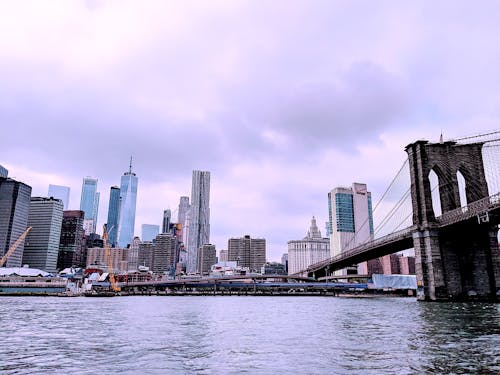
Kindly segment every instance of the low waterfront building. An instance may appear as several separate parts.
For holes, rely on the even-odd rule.
[[[68,281],[67,279],[56,277],[52,274],[39,269],[26,267],[0,267],[0,295],[57,295],[66,292]]]
[[[306,236],[301,240],[293,240],[288,242],[288,274],[294,274],[304,270],[311,265],[329,258],[330,256],[330,240],[327,238],[323,238],[317,226],[315,217],[313,215],[310,228]]]
[[[286,275],[287,273],[285,266],[283,263],[273,262],[268,262],[263,265],[261,269],[261,273],[264,275]]]
[[[225,261],[223,262],[219,262],[211,266],[210,275],[216,277],[228,276],[243,275],[247,275],[251,272],[248,267],[244,267],[238,266],[236,261]]]

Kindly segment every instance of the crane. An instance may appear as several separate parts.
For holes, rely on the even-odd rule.
[[[17,248],[25,238],[28,233],[32,228],[33,227],[27,227],[27,228],[20,236],[11,246],[7,252],[5,254],[0,260],[0,267],[2,267],[5,263],[9,257]]]
[[[113,266],[111,256],[111,250],[108,241],[108,236],[107,227],[108,226],[104,225],[103,230],[103,240],[105,251],[105,256],[108,267],[109,278],[110,282],[111,288],[114,292],[118,292],[122,289],[117,285],[117,283],[114,276],[113,270]],[[113,229],[112,227],[110,231]]]

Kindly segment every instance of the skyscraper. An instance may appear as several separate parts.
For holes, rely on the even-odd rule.
[[[140,239],[144,242],[148,241],[152,241],[156,238],[159,233],[159,225],[147,224],[142,224],[141,228],[142,234],[142,239]]]
[[[152,271],[159,274],[164,273],[175,270],[176,252],[176,248],[177,242],[176,238],[173,234],[167,233],[163,233],[156,236],[155,243],[153,248]]]
[[[190,208],[189,199],[189,197],[185,196],[181,196],[180,199],[178,210],[178,218],[177,222],[181,224],[183,227],[185,226],[186,216]]]
[[[206,171],[198,171],[194,170],[192,177],[192,182],[191,201],[188,246],[187,263],[186,267],[188,273],[194,273],[198,271],[197,268],[198,263],[197,258],[199,247],[204,244],[208,244],[210,240],[210,211],[209,207],[210,187],[210,172]]]
[[[120,195],[121,201],[118,230],[118,244],[120,248],[125,248],[132,242],[134,235],[135,220],[137,195],[138,179],[135,173],[132,172],[132,157],[130,161],[129,171],[124,173],[124,174],[121,178]]]
[[[112,186],[110,189],[110,193],[108,213],[107,222],[108,240],[111,247],[116,247],[117,243],[117,238],[119,218],[120,208],[120,188],[116,186]]]
[[[68,210],[69,201],[70,193],[70,188],[65,186],[55,185],[49,184],[48,195],[48,197],[52,197],[56,199],[60,199],[63,203],[64,207],[64,210]]]
[[[16,181],[12,179],[0,177],[0,258],[4,255],[23,232],[27,229],[30,205],[31,187],[21,182]],[[25,242],[24,240],[10,256],[4,266],[9,267],[21,267]]]
[[[23,256],[23,264],[27,264],[31,267],[40,269],[52,273],[56,273],[63,214],[63,204],[61,200],[43,197],[31,197],[28,221],[28,225],[32,227],[26,238],[25,246]]]
[[[162,234],[163,233],[167,233],[170,231],[171,215],[171,210],[169,209],[163,211]]]
[[[372,239],[373,239],[373,223],[371,193],[367,191],[367,185],[362,183],[353,183],[351,188],[338,187],[329,192],[328,196],[330,227],[332,231],[330,238],[330,251],[332,257],[342,253]],[[337,274],[356,273],[356,270],[351,269],[349,270],[343,270]]]
[[[74,266],[79,267],[85,267],[86,262],[85,249],[85,238],[83,226],[84,216],[84,212],[79,210],[74,210],[70,211],[63,211],[63,216],[59,248],[57,268],[60,270],[65,268]]]
[[[8,170],[6,168],[1,165],[0,166],[0,177],[2,177],[7,178],[8,176]]]
[[[80,206],[80,210],[84,211],[84,225],[86,229],[86,234],[95,233],[96,229],[99,198],[99,194],[97,191],[97,184],[98,180],[90,177],[85,177],[83,180],[81,198]]]

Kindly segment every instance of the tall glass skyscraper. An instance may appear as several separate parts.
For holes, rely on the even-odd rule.
[[[108,239],[109,243],[111,247],[115,247],[117,244],[117,238],[120,208],[120,188],[116,186],[112,186],[110,189],[110,197],[109,202],[107,223]]]
[[[181,196],[180,198],[178,210],[178,218],[177,222],[183,225],[184,226],[185,224],[187,212],[189,211],[190,207],[189,201],[189,197],[185,196]]]
[[[188,273],[198,272],[197,267],[198,263],[197,259],[199,247],[205,244],[209,244],[210,238],[210,210],[209,206],[210,188],[210,172],[206,171],[193,171],[192,180],[191,202],[190,215],[187,262],[186,267]]]
[[[337,187],[328,193],[328,198],[330,227],[332,231],[330,238],[330,251],[332,257],[338,255],[363,243],[373,239],[373,221],[371,197],[371,193],[367,191],[367,185],[362,183],[353,183],[352,188]],[[347,270],[343,270],[337,274],[345,274]]]
[[[129,171],[124,173],[121,179],[120,193],[121,203],[118,230],[118,246],[121,248],[126,248],[128,244],[131,244],[134,236],[134,234],[137,193],[138,181],[136,174],[132,172],[132,159],[131,159]]]
[[[24,183],[13,180],[14,179],[0,177],[0,258],[4,256],[19,237],[27,229],[30,206],[30,200],[32,188]],[[24,249],[26,241],[22,241],[3,266],[10,267],[21,267]]]
[[[84,218],[86,223],[87,229],[91,229],[92,232],[95,233],[96,229],[98,210],[99,198],[99,194],[97,191],[97,184],[98,180],[90,177],[85,177],[83,180],[81,197],[80,210],[84,211]],[[87,228],[90,226],[88,224],[91,220],[91,228]]]
[[[170,232],[171,216],[171,210],[169,209],[163,211],[162,231],[161,233],[168,233]]]
[[[65,186],[55,185],[49,184],[48,195],[48,197],[51,197],[62,200],[64,206],[64,210],[68,210],[69,201],[70,193],[70,188]]]

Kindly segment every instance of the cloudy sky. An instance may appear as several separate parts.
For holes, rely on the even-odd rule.
[[[79,209],[82,176],[98,177],[101,196],[99,227],[106,221],[110,185],[118,185],[132,153],[139,182],[136,225],[137,236],[143,223],[160,224],[164,208],[176,210],[180,195],[190,195],[192,169],[211,170],[211,239],[218,249],[227,248],[227,238],[247,234],[268,239],[268,259],[277,260],[286,249],[286,241],[305,236],[312,215],[316,215],[322,231],[327,217],[327,192],[336,186],[350,186],[354,181],[367,183],[376,202],[405,159],[404,146],[420,138],[437,141],[442,130],[446,139],[500,129],[500,2],[424,1],[415,2],[375,1],[86,1],[0,1],[0,163],[9,169],[9,175],[33,186],[33,195],[47,195],[48,183],[71,186],[70,208]]]

